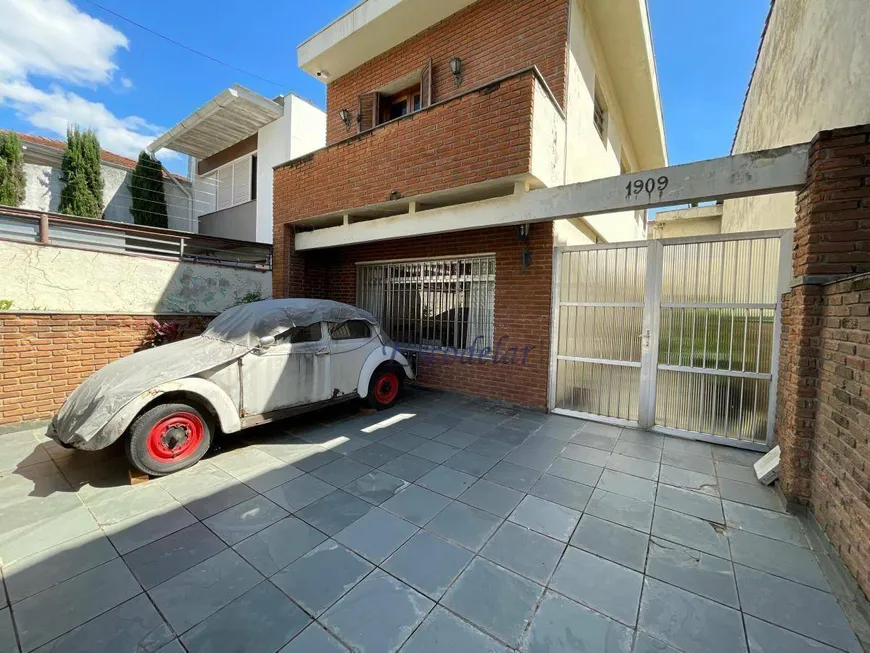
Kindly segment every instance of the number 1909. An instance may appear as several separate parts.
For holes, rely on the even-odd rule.
[[[650,196],[657,191],[660,199],[669,182],[668,177],[663,175],[657,178],[649,177],[645,179],[637,179],[626,184],[626,199],[631,199],[632,195],[637,196],[644,192]]]

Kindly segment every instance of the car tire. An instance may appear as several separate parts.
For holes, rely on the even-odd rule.
[[[141,414],[133,421],[126,438],[126,450],[129,461],[135,468],[151,476],[164,476],[192,466],[202,458],[210,447],[214,430],[213,423],[207,412],[187,403],[165,403],[153,407]]]
[[[380,410],[392,407],[400,396],[405,373],[400,366],[395,364],[385,364],[376,369],[370,380],[366,400],[371,407]]]

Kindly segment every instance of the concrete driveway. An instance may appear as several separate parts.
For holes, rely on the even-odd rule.
[[[510,409],[460,396],[416,391],[392,410],[366,416],[347,407],[246,432],[234,445],[181,474],[131,487],[117,449],[96,455],[71,452],[46,441],[37,430],[0,435],[0,558],[5,586],[0,594],[0,653],[190,651],[313,653],[347,651],[419,653],[497,651],[797,653],[862,650],[797,519],[785,513],[774,491],[756,484],[750,466],[756,455],[722,447]]]

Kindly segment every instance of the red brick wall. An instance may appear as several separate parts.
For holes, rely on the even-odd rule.
[[[443,189],[530,172],[532,114],[536,77],[530,71],[503,81],[493,92],[473,92],[452,101],[409,116],[292,162],[274,170],[274,221],[276,226],[305,218],[386,201],[394,189],[408,197]]]
[[[334,299],[349,303],[356,303],[356,262],[496,253],[496,266],[494,337],[496,342],[504,337],[500,358],[512,347],[519,347],[518,359],[522,357],[522,348],[532,347],[525,365],[485,362],[461,362],[453,357],[432,354],[420,363],[418,382],[422,385],[507,401],[516,404],[545,408],[547,396],[553,235],[551,223],[533,225],[526,245],[532,253],[532,262],[525,271],[522,265],[523,243],[519,242],[514,228],[495,228],[389,241],[315,252],[293,254],[294,269],[304,268],[305,284],[297,289],[301,295]]]
[[[824,317],[820,331],[817,385],[819,399],[815,416],[815,431],[812,443],[812,469],[810,492],[812,510],[846,565],[856,577],[865,593],[870,594],[870,315],[870,275],[863,275],[825,286],[821,306]]]
[[[352,112],[352,133],[355,129],[359,95],[376,90],[421,68],[430,57],[433,67],[433,102],[442,100],[515,71],[535,65],[539,68],[556,97],[564,108],[565,98],[569,0],[480,0],[330,83],[327,89],[327,143],[333,143],[347,137],[348,133],[339,116],[340,109],[345,108]],[[457,88],[448,63],[455,55],[462,59],[463,81]]]
[[[149,316],[101,314],[32,314],[0,313],[0,424],[49,419],[77,385],[102,366],[135,351],[148,333]],[[157,320],[180,323],[184,337],[199,334],[211,319],[199,316],[156,316]]]

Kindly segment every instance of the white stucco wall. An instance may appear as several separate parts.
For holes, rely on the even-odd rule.
[[[531,159],[530,167],[531,173],[547,187],[564,185],[566,124],[552,100],[536,80],[533,104]]]
[[[256,242],[272,243],[273,237],[273,167],[277,165],[325,146],[326,136],[326,113],[294,95],[289,95],[284,98],[284,115],[280,118],[260,129],[258,133],[257,204],[256,217]]]
[[[35,210],[57,212],[63,185],[60,180],[60,158],[55,165],[24,162],[26,180],[26,197],[22,207]],[[117,222],[134,223],[130,210],[132,203],[130,185],[133,172],[129,169],[103,164],[101,168],[104,185],[103,195],[104,209],[104,219]],[[196,220],[189,220],[187,196],[172,181],[164,181],[168,218],[168,228],[197,233]],[[189,186],[188,182],[180,182]]]
[[[870,37],[870,3],[863,0],[777,0],[774,5],[738,130],[733,153],[741,153],[809,141],[818,131],[870,122]],[[791,227],[794,223],[794,192],[762,197],[725,201],[722,232],[733,232]]]
[[[620,152],[625,153],[630,170],[637,170],[632,144],[628,137],[616,95],[612,89],[605,60],[596,39],[584,0],[572,0],[570,24],[570,45],[568,58],[567,109],[566,113],[567,151],[565,170],[565,183],[576,183],[620,174]],[[644,230],[636,223],[634,211],[586,217],[586,221],[607,242],[617,242],[645,238]],[[605,98],[608,114],[605,139],[601,138],[594,124],[594,97],[596,81]]]
[[[210,313],[219,312],[237,303],[246,293],[257,292],[264,297],[271,296],[271,273],[246,269],[162,260],[152,258],[68,249],[2,241],[0,245],[0,299],[11,299],[16,310],[70,311],[132,313],[173,312]]]

